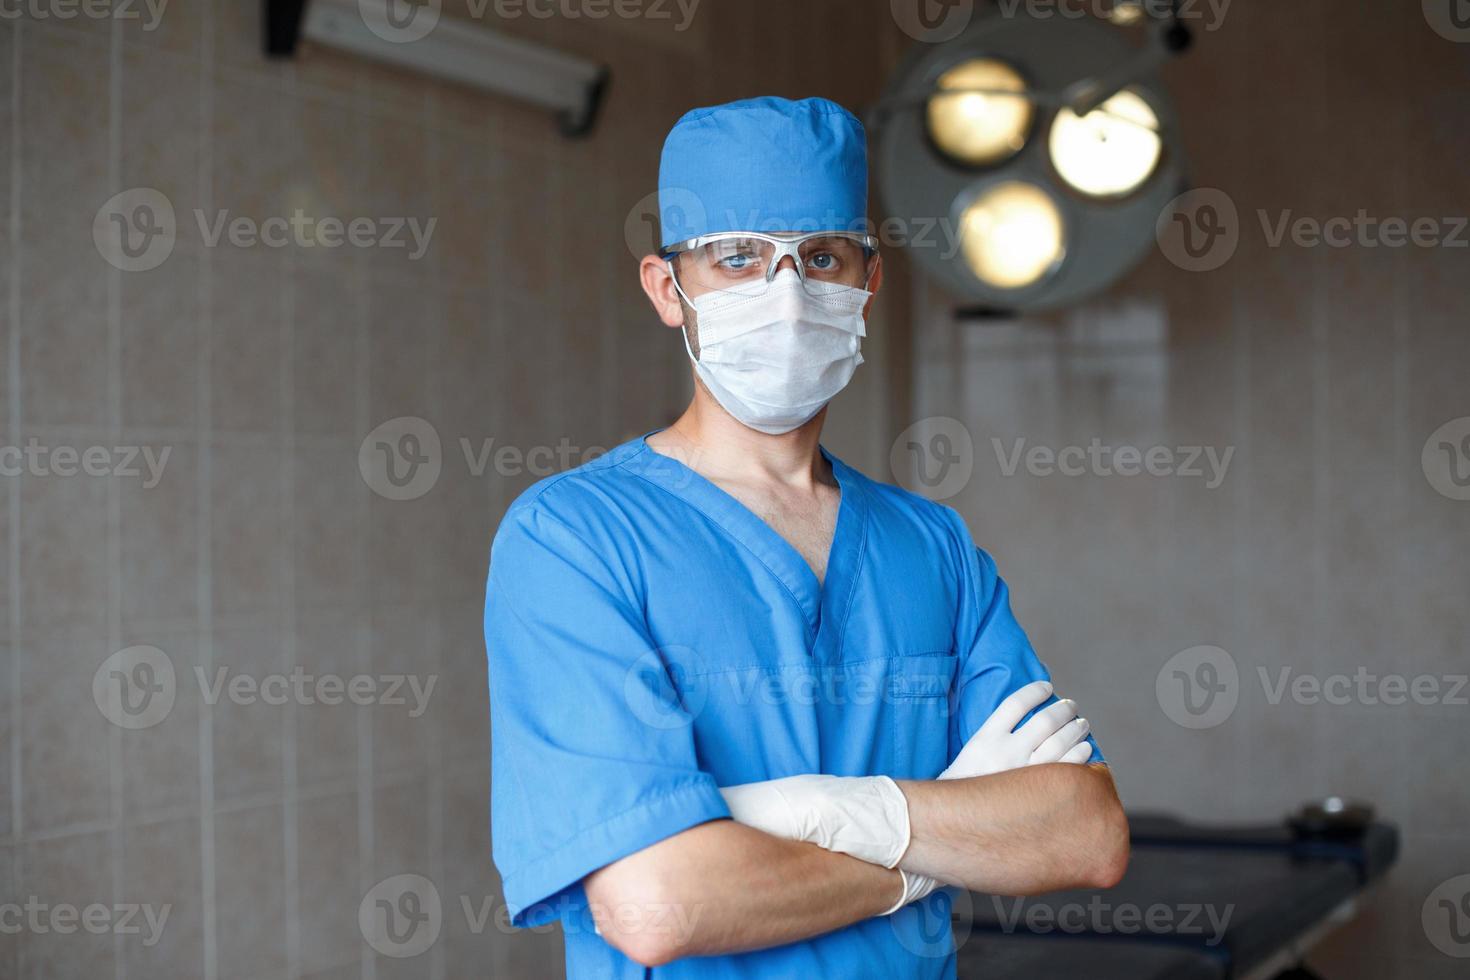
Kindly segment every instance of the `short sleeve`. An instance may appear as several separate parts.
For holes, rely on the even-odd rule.
[[[1049,671],[1039,658],[1011,610],[1007,585],[999,576],[993,558],[971,543],[961,521],[957,518],[963,537],[962,553],[966,566],[956,633],[959,657],[949,738],[949,762],[953,761],[962,747],[1007,696],[1030,682],[1052,679]],[[1095,739],[1088,735],[1093,749],[1090,763],[1105,762]],[[1047,703],[1057,700],[1054,695]]]
[[[730,815],[712,777],[698,768],[690,717],[684,710],[626,586],[610,569],[617,564],[588,546],[570,526],[534,502],[511,508],[492,548],[485,616],[492,726],[492,847],[513,925],[534,926],[557,918],[566,905],[557,899],[590,872],[699,823]]]

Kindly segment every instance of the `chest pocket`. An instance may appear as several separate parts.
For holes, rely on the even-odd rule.
[[[952,690],[958,657],[947,651],[910,656],[895,657],[890,660],[886,691],[890,710],[894,754],[887,774],[895,778],[933,779],[944,769],[948,761],[948,740]]]

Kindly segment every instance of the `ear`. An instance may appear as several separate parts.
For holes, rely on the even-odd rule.
[[[676,328],[684,325],[684,314],[678,291],[668,264],[665,260],[655,255],[647,255],[640,261],[640,278],[642,287],[655,311],[666,326]]]

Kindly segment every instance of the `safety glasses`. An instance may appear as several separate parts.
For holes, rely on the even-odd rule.
[[[674,244],[661,253],[674,271],[676,282],[687,297],[714,291],[737,292],[743,295],[762,295],[770,285],[788,255],[792,258],[796,272],[809,293],[829,292],[832,287],[867,288],[877,265],[877,238],[862,233],[822,232],[799,234],[725,232],[698,237]]]

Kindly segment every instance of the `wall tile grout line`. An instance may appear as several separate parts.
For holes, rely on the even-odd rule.
[[[9,278],[7,356],[7,399],[10,445],[20,445],[21,391],[20,344],[21,274],[21,183],[22,179],[21,128],[21,72],[23,55],[21,41],[26,25],[21,21],[11,30],[10,127],[10,160],[8,245],[10,258],[5,271]],[[18,841],[25,830],[23,821],[22,728],[21,618],[23,585],[20,576],[20,481],[7,479],[6,503],[9,529],[7,548],[9,592],[9,697],[7,707],[11,721],[9,756],[10,773],[11,837]]]
[[[126,753],[123,729],[111,723],[107,727],[111,824],[109,831],[111,885],[115,902],[123,891],[125,876],[124,798]],[[107,527],[105,545],[107,568],[107,655],[122,648],[121,623],[121,543],[122,525],[119,487],[116,479],[105,480]],[[108,434],[114,446],[120,441],[121,393],[121,303],[122,271],[111,264],[106,271],[107,388]],[[114,193],[121,191],[122,169],[121,151],[123,66],[122,21],[115,17],[110,18],[109,49],[107,190]],[[122,931],[113,929],[114,976],[119,980],[126,979],[126,948]]]
[[[196,367],[196,403],[198,459],[196,494],[198,653],[201,667],[208,668],[213,661],[212,499],[211,390],[213,310],[213,256],[207,249],[198,262],[198,363]],[[203,964],[202,980],[216,980],[218,975],[216,885],[212,708],[201,703],[199,718],[201,949]],[[214,203],[213,178],[214,2],[207,0],[201,4],[199,123],[202,136],[199,143],[198,190],[201,207],[210,208]]]
[[[436,719],[427,711],[418,721],[429,726],[427,743],[430,756],[427,825],[429,835],[428,848],[431,878],[441,889],[445,881],[446,866],[443,853],[443,797],[444,786]],[[444,419],[443,385],[436,383],[436,374],[442,373],[443,342],[445,323],[443,269],[445,257],[441,253],[430,267],[430,322],[438,324],[440,328],[429,331],[430,343],[425,369],[425,389],[430,401],[431,418]],[[430,174],[437,174],[443,153],[443,141],[439,131],[436,104],[430,100],[428,115],[431,125],[429,139]],[[442,616],[432,616],[427,624],[428,648],[434,653],[430,659],[433,671],[442,672],[443,632]],[[431,977],[442,980],[446,973],[445,943],[442,938],[431,947]],[[431,580],[433,596],[441,595],[444,576],[442,563],[434,562]],[[448,895],[447,899],[452,905],[454,898]]]
[[[373,304],[371,292],[372,279],[366,254],[353,255],[354,297],[356,304],[356,374],[354,414],[359,440],[373,428],[371,412],[372,353],[371,349]],[[371,725],[365,712],[357,712],[357,744],[358,896],[365,896],[373,886],[374,863],[373,859],[374,833]],[[363,570],[363,614],[357,615],[352,640],[359,667],[365,662],[371,672],[371,623],[363,621],[374,607],[371,600],[375,577],[371,560],[372,516],[372,493],[365,485],[357,489],[357,526],[363,530],[354,540],[355,563]],[[361,122],[368,98],[360,79],[355,86],[355,101],[360,111],[355,120],[354,138],[364,150],[370,139]],[[359,944],[362,980],[376,980],[376,962],[370,945],[364,941]],[[365,189],[371,194],[370,177]]]
[[[1307,288],[1311,301],[1311,344],[1314,353],[1311,382],[1313,502],[1312,526],[1313,544],[1313,579],[1311,633],[1314,654],[1329,648],[1331,624],[1329,592],[1333,567],[1328,559],[1331,547],[1331,518],[1333,499],[1331,491],[1332,463],[1330,442],[1332,434],[1331,390],[1331,355],[1333,331],[1331,322],[1330,257],[1320,249],[1313,263]],[[1321,713],[1316,713],[1310,734],[1317,759],[1332,758],[1332,746],[1328,743],[1327,720]],[[1327,59],[1323,58],[1321,71],[1316,79],[1319,104],[1325,106],[1330,102]]]
[[[297,660],[294,544],[297,530],[294,499],[295,466],[295,380],[294,364],[296,280],[300,264],[294,252],[283,253],[277,270],[281,277],[281,411],[278,425],[281,445],[279,484],[282,512],[280,564],[282,617],[280,635],[284,670],[290,671]],[[300,820],[296,760],[298,704],[288,699],[283,718],[283,862],[287,976],[295,978],[301,974],[301,947],[299,849],[298,828]],[[287,94],[299,110],[294,69],[288,73]]]

